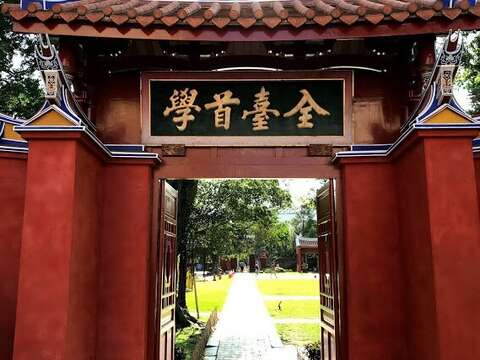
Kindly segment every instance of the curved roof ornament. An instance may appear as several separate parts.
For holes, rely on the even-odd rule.
[[[48,106],[55,105],[62,110],[65,115],[77,125],[84,125],[95,132],[95,126],[88,118],[81,108],[75,98],[73,85],[64,70],[57,51],[54,45],[50,41],[48,34],[38,34],[35,49],[35,54],[37,65],[42,75],[45,87],[45,96],[46,102],[40,111],[43,113]]]
[[[453,93],[453,85],[455,77],[461,62],[463,51],[463,36],[460,30],[454,31],[450,30],[446,38],[431,74],[430,78],[422,93],[419,103],[407,122],[402,126],[402,131],[405,131],[413,125],[425,122],[429,118],[443,109],[448,108],[452,111],[471,122],[475,122],[459,104],[456,100]]]

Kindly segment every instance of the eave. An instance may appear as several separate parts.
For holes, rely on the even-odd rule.
[[[11,15],[14,31],[20,32],[75,36],[137,39],[206,41],[279,41],[302,40],[344,39],[447,33],[449,29],[474,30],[480,28],[480,5],[473,5],[464,1],[456,2],[454,7],[446,7],[440,2],[433,2],[428,6],[412,0],[407,1],[379,0],[365,2],[371,8],[358,6],[349,10],[332,6],[329,14],[310,3],[304,2],[304,7],[309,11],[302,14],[284,2],[288,15],[283,18],[266,5],[262,5],[260,13],[248,8],[235,18],[230,18],[230,12],[221,11],[213,15],[209,12],[210,4],[200,5],[195,12],[187,13],[181,11],[192,5],[187,2],[170,14],[160,16],[156,13],[139,15],[126,5],[132,1],[123,2],[119,0],[121,5],[93,9],[82,7],[79,2],[56,5],[50,9],[44,9],[31,2],[25,10],[16,5],[2,5],[2,12]],[[395,4],[408,4],[408,10],[380,5],[391,1]],[[330,0],[331,4],[340,3],[340,0]]]

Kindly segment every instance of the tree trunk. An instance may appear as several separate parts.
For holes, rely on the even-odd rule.
[[[181,180],[177,182],[179,210],[178,208],[177,233],[177,253],[180,257],[178,279],[178,291],[177,304],[182,308],[186,309],[186,280],[188,269],[188,249],[187,228],[189,224],[190,217],[193,207],[197,190],[198,181],[194,180]]]

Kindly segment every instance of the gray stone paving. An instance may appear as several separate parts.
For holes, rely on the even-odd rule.
[[[242,274],[236,273],[228,297],[215,330],[208,342],[205,352],[204,360],[293,360],[297,359],[295,348],[283,345],[276,331],[274,324],[265,307],[261,296],[257,289],[255,282],[255,275],[246,273]]]

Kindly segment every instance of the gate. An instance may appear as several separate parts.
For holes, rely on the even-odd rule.
[[[337,246],[337,238],[335,212],[335,179],[329,179],[325,185],[318,191],[317,198],[317,226],[319,257],[320,301],[320,342],[322,353],[321,360],[340,360],[339,333],[339,280]]]
[[[175,308],[176,286],[176,242],[177,220],[178,196],[177,191],[164,180],[161,181],[161,191],[159,225],[159,237],[157,241],[157,248],[158,264],[156,280],[156,302],[155,317],[157,333],[156,338],[158,342],[157,347],[158,355],[156,358],[162,360],[170,360],[174,358],[175,338]]]

